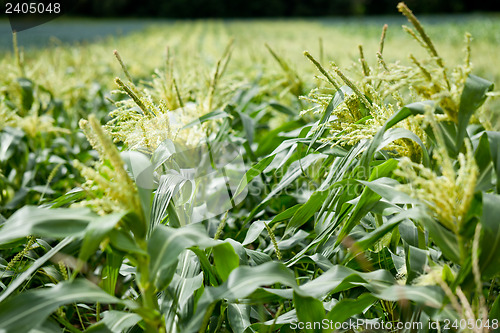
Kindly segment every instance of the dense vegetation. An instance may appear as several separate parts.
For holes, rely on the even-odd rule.
[[[330,331],[339,324],[360,319],[389,323],[422,323],[422,327],[399,331],[441,331],[449,320],[451,330],[482,332],[497,328],[500,309],[498,276],[500,272],[500,183],[500,127],[493,83],[500,75],[496,60],[500,21],[490,20],[470,21],[460,26],[446,24],[431,26],[427,32],[403,3],[397,6],[413,25],[408,27],[336,26],[307,22],[198,22],[156,26],[142,33],[86,45],[56,45],[44,50],[21,50],[14,36],[14,51],[2,58],[0,113],[0,332],[251,332]],[[328,328],[298,326],[328,320]]]

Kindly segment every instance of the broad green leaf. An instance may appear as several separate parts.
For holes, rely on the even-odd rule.
[[[27,291],[3,302],[0,305],[0,330],[4,329],[6,333],[11,333],[27,332],[41,323],[53,312],[59,307],[66,304],[70,304],[75,302],[92,303],[98,302],[103,303],[120,303],[120,300],[108,294],[92,283],[86,280],[80,279],[78,280],[62,282],[53,287]]]
[[[424,269],[427,265],[427,251],[418,248],[410,245],[408,245],[405,250],[406,250],[406,256],[407,278],[407,284],[411,284],[412,281],[419,276],[425,273]]]
[[[101,321],[99,322],[94,324],[87,328],[84,332],[87,333],[114,333]]]
[[[190,249],[196,256],[197,256],[204,274],[204,278],[208,283],[208,284],[212,286],[216,286],[220,285],[223,281],[220,281],[218,276],[215,271],[215,269],[208,259],[206,254],[205,251],[199,249],[199,248],[194,247]]]
[[[407,218],[404,213],[402,213],[395,216],[385,223],[357,241],[353,247],[354,248],[360,251],[364,251],[373,246],[376,242],[387,234],[391,232],[396,227]]]
[[[304,170],[319,160],[327,157],[323,154],[310,154],[297,161],[295,161],[290,165],[285,174],[277,185],[266,197],[262,202],[267,202],[277,194],[289,185],[302,174]]]
[[[134,253],[142,255],[146,255],[147,253],[145,250],[138,246],[130,232],[122,229],[112,229],[109,234],[109,238],[110,242],[114,249],[117,249],[121,251],[126,254]]]
[[[242,112],[237,111],[236,114],[238,115],[242,122],[246,137],[247,140],[250,145],[253,144],[254,135],[255,127],[254,121],[251,117],[246,114]]]
[[[307,232],[303,230],[298,230],[298,232],[296,232],[289,238],[284,239],[282,238],[278,243],[278,248],[281,250],[288,250],[300,244],[309,236],[309,232]],[[271,247],[271,245],[268,246]]]
[[[17,79],[17,83],[19,84],[21,95],[21,102],[23,110],[22,111],[26,112],[30,110],[32,106],[35,101],[34,90],[34,84],[31,80],[26,78],[21,77]]]
[[[436,308],[441,308],[443,304],[444,293],[439,286],[408,286],[394,285],[379,292],[372,293],[378,298],[393,302],[407,300],[413,301],[420,304]]]
[[[297,315],[299,321],[305,323],[322,322],[325,316],[325,310],[321,301],[313,297],[309,296],[303,296],[295,292],[293,294],[293,299]],[[319,329],[306,329],[305,332],[322,332],[321,328]]]
[[[196,224],[194,225],[189,225],[185,227],[176,229],[167,227],[160,225],[156,226],[152,233],[151,237],[148,242],[148,252],[150,256],[150,262],[149,267],[152,281],[158,290],[165,288],[165,284],[163,271],[168,270],[171,265],[175,264],[180,253],[186,249],[193,246],[197,246],[201,248],[216,246],[221,243],[208,237],[205,232],[202,225]]]
[[[192,319],[190,324],[186,330],[188,332],[197,331],[201,325],[206,312],[211,305],[218,300],[225,299],[230,303],[246,297],[251,294],[257,289],[267,285],[271,285],[276,283],[280,283],[287,286],[297,286],[293,273],[282,264],[274,262],[269,262],[255,267],[243,266],[234,269],[226,281],[220,287],[210,287],[206,288],[198,303],[195,315]]]
[[[268,104],[274,109],[279,112],[293,117],[294,115],[295,117],[298,113],[299,112],[295,112],[288,107],[282,104],[276,102],[272,102]]]
[[[244,333],[247,328],[251,325],[250,316],[251,306],[243,304],[228,304],[227,315],[229,323],[234,333]]]
[[[274,155],[270,155],[263,159],[253,166],[246,172],[237,189],[235,192],[234,197],[236,197],[243,192],[244,188],[256,177],[260,175],[267,166],[271,163],[275,156]]]
[[[227,242],[225,242],[212,248],[212,252],[214,260],[214,264],[217,272],[223,281],[226,281],[232,271],[239,266],[239,257],[236,253],[232,245]]]
[[[99,245],[109,233],[123,217],[126,213],[115,213],[93,219],[88,225],[86,229],[79,255],[79,259],[83,262],[87,261],[90,256],[93,255],[99,246]]]
[[[302,204],[297,204],[276,215],[269,223],[269,225],[274,225],[275,223],[284,221],[289,219],[293,217],[293,216],[300,207],[302,207]]]
[[[494,169],[494,164],[492,161],[491,150],[489,142],[489,137],[486,132],[482,132],[478,140],[474,155],[477,166],[479,170],[479,174],[478,178],[476,182],[475,192],[482,191],[486,191],[490,190],[493,186],[492,177]]]
[[[104,291],[111,295],[115,295],[116,286],[118,279],[119,272],[123,261],[123,257],[121,255],[114,253],[110,251],[106,251],[106,262],[103,267],[101,272],[102,280],[101,284]]]
[[[64,332],[62,328],[54,321],[56,320],[52,320],[49,318],[44,322],[40,325],[35,328],[30,330],[28,333],[53,333]]]
[[[189,180],[180,174],[172,171],[161,176],[158,187],[154,196],[151,211],[151,220],[150,227],[151,231],[156,225],[160,225],[169,214],[169,225],[172,227],[179,227],[181,223],[175,223],[171,216],[177,216],[175,210],[172,206],[172,197],[186,184],[190,184]]]
[[[231,238],[227,238],[223,241],[229,243],[230,243],[238,257],[239,257],[239,265],[248,265],[248,260],[247,249],[239,242]]]
[[[259,144],[255,154],[260,157],[261,156],[267,156],[287,138],[280,134],[284,134],[296,129],[305,124],[302,119],[292,120],[294,121],[287,122],[261,136],[257,136],[255,139]]]
[[[353,316],[364,312],[368,308],[378,299],[369,293],[365,293],[360,296],[356,299],[352,299],[348,298],[343,299],[334,306],[329,312],[326,318],[334,324],[343,322]]]
[[[276,294],[282,298],[289,299],[293,299],[293,292],[298,292],[304,296],[310,296],[319,299],[324,299],[330,295],[359,287],[363,287],[372,292],[380,292],[389,287],[393,286],[396,282],[394,278],[390,272],[382,269],[375,271],[363,273],[341,265],[336,265],[317,278],[302,285],[298,288],[294,287],[291,289],[279,289],[263,288],[266,292]]]
[[[382,177],[369,182],[360,180],[359,182],[369,188],[374,192],[378,194],[382,197],[388,200],[394,204],[414,204],[418,202],[418,200],[414,199],[407,194],[396,190],[395,187],[401,184],[399,182],[391,178],[386,177]]]
[[[252,223],[248,229],[247,233],[243,242],[242,245],[247,245],[255,241],[259,236],[265,228],[265,224],[264,221],[256,221]]]
[[[500,180],[500,132],[495,132],[489,131],[487,132],[488,136],[488,140],[490,145],[492,160],[494,164],[496,171],[497,179],[497,193],[500,193],[500,181],[498,181],[499,178]]]
[[[493,90],[493,83],[479,77],[471,74],[466,80],[460,99],[460,104],[458,116],[458,128],[456,142],[457,150],[460,150],[466,133],[467,126],[471,117],[478,108],[483,104],[486,99],[486,93]]]
[[[317,278],[299,287],[303,294],[318,298],[323,298],[333,293],[342,291],[361,286],[367,287],[370,291],[375,290],[381,290],[389,286],[393,285],[395,281],[391,273],[385,270],[381,270],[365,273],[360,272],[341,265],[336,265]]]
[[[436,244],[443,253],[445,257],[452,261],[456,263],[460,263],[460,256],[458,246],[457,247],[458,241],[456,235],[444,227],[427,214],[423,209],[417,209],[412,217],[412,218],[420,223],[429,234],[429,236]]]
[[[372,209],[376,202],[380,200],[381,196],[374,192],[369,187],[365,187],[349,218],[345,223],[339,234],[335,245],[338,245],[349,233],[360,220],[364,216]],[[377,166],[372,170],[369,180],[370,182],[378,178],[388,176],[397,167],[398,161],[391,159]]]
[[[497,297],[491,307],[489,314],[489,319],[491,320],[500,318],[500,297]]]
[[[370,162],[383,141],[385,132],[386,131],[401,121],[405,119],[411,115],[421,114],[425,114],[426,108],[435,108],[435,103],[431,101],[426,101],[424,102],[418,102],[407,105],[402,108],[398,111],[388,120],[386,122],[373,138],[368,148],[364,152],[361,159],[361,164],[367,171],[369,168]]]
[[[481,253],[479,258],[479,262],[481,270],[482,279],[488,279],[496,275],[500,270],[500,226],[498,222],[500,214],[500,196],[492,194],[483,193],[483,205],[481,221],[482,231],[481,244],[487,244],[487,247],[481,247]]]
[[[163,295],[162,300],[161,311],[165,314],[165,318],[167,327],[167,331],[171,331],[171,327],[177,325],[180,332],[189,322],[191,317],[193,316],[194,310],[191,304],[196,304],[197,301],[204,288],[203,284],[204,278],[203,273],[196,274],[193,272],[189,272],[190,268],[185,266],[187,262],[181,258],[179,262],[180,269],[179,274],[175,274],[167,290]],[[186,255],[190,256],[193,253],[185,251]],[[192,265],[194,269],[198,265]],[[194,262],[190,260],[189,262]]]
[[[280,181],[257,207],[255,207],[245,220],[245,224],[249,222],[254,215],[264,207],[266,203],[272,199],[280,192],[288,186],[300,176],[302,175],[303,171],[316,162],[327,157],[326,155],[322,154],[310,154],[299,160],[292,162],[285,174]]]
[[[85,208],[72,209],[68,208],[46,209],[32,206],[25,206],[14,213],[2,226],[0,234],[0,244],[25,237],[29,235],[34,235],[43,237],[62,238],[70,236],[81,237],[90,222],[99,217],[89,209]]]
[[[319,253],[315,253],[314,255],[310,256],[306,256],[300,257],[302,258],[296,262],[299,263],[311,263],[315,264],[319,268],[324,271],[326,271],[333,267],[333,264],[325,257]]]
[[[399,230],[401,239],[408,244],[414,246],[414,247],[418,247],[419,241],[419,233],[417,228],[414,224],[414,223],[409,220],[407,220],[402,222],[399,226]]]
[[[121,157],[123,160],[131,177],[135,182],[137,187],[142,209],[146,221],[150,221],[152,190],[156,188],[153,175],[154,167],[150,160],[150,158],[143,154],[135,151],[126,151],[121,153]],[[149,226],[145,226],[145,230],[149,228]]]
[[[121,311],[112,310],[108,311],[102,313],[103,319],[98,323],[105,325],[111,332],[116,333],[120,333],[125,331],[129,328],[137,324],[142,318],[137,314],[133,313],[129,313]]]
[[[328,195],[330,191],[326,190],[324,191],[315,191],[308,200],[308,201],[299,208],[288,223],[285,231],[285,235],[292,233],[298,228],[308,221],[319,209]]]
[[[272,261],[272,258],[267,254],[260,251],[251,250],[249,249],[245,249],[246,252],[255,265],[259,265]]]

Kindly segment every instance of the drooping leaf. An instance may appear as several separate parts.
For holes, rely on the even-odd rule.
[[[410,284],[414,279],[423,274],[424,274],[425,270],[424,270],[427,265],[427,251],[418,248],[410,245],[406,246],[406,256],[407,278],[407,284]]]
[[[308,221],[319,209],[322,205],[329,193],[329,189],[324,191],[315,191],[311,196],[308,201],[297,210],[287,225],[285,232],[285,235],[292,233],[299,227]]]
[[[18,288],[24,281],[28,279],[43,265],[48,261],[58,252],[73,241],[74,239],[73,237],[69,237],[64,239],[46,253],[41,257],[36,260],[29,268],[19,275],[12,281],[4,292],[0,296],[0,303],[2,302]]]
[[[338,236],[336,243],[337,246],[349,233],[360,220],[364,216],[372,209],[376,202],[380,200],[381,196],[374,192],[369,187],[365,187],[349,218],[345,223]],[[391,159],[372,169],[369,181],[372,181],[380,177],[386,177],[396,168],[398,163],[396,160]]]
[[[395,216],[381,226],[377,228],[373,231],[369,233],[365,236],[358,240],[353,248],[355,248],[361,251],[365,250],[372,246],[380,239],[390,232],[402,222],[406,219],[405,215],[401,213]]]
[[[416,199],[414,199],[407,194],[394,188],[400,184],[399,182],[391,178],[385,177],[380,178],[376,179],[369,182],[360,180],[359,182],[371,189],[374,192],[378,194],[382,197],[388,200],[394,204],[414,204],[418,202]]]
[[[269,262],[255,267],[243,266],[234,269],[226,281],[220,287],[210,287],[206,288],[198,303],[197,310],[186,331],[191,332],[197,331],[201,325],[206,312],[210,305],[221,299],[225,299],[229,302],[233,302],[239,299],[246,297],[262,286],[278,283],[288,286],[297,286],[292,272],[282,264],[274,262]]]
[[[207,121],[229,117],[228,113],[222,110],[218,109],[217,109],[210,112],[209,112],[195,120],[185,125],[182,129],[186,129],[194,126],[199,125]]]
[[[103,325],[110,331],[114,333],[120,333],[125,331],[131,327],[137,324],[142,318],[138,314],[125,312],[121,311],[111,310],[102,313],[103,319],[98,324]]]
[[[53,287],[36,290],[30,290],[5,301],[0,304],[0,330],[3,330],[7,333],[27,332],[41,323],[53,312],[60,306],[76,302],[101,303],[120,303],[120,300],[108,294],[87,280],[79,279],[78,280],[62,282]]]
[[[293,295],[293,299],[297,316],[300,322],[305,323],[309,323],[322,322],[325,316],[325,310],[321,301],[313,297],[309,296],[304,296],[294,292]],[[321,327],[316,329],[306,329],[305,332],[322,332]]]
[[[318,139],[324,133],[325,129],[324,125],[329,119],[332,113],[344,100],[345,94],[351,94],[353,93],[352,89],[346,86],[342,86],[335,94],[330,101],[325,111],[321,116],[320,120],[318,121],[317,128],[314,132],[313,137],[312,137],[308,147],[308,152]]]
[[[369,169],[369,165],[375,153],[380,147],[381,143],[383,142],[384,136],[386,131],[401,121],[405,119],[411,115],[425,114],[426,108],[430,107],[435,109],[435,103],[431,101],[427,101],[423,102],[418,102],[407,105],[402,108],[398,111],[388,120],[386,122],[373,138],[368,148],[364,152],[361,159],[361,165],[367,170]]]
[[[110,231],[108,236],[111,244],[114,248],[119,250],[125,253],[134,253],[142,255],[146,255],[148,253],[136,243],[131,233],[125,230],[121,229],[114,229]]]
[[[460,257],[459,250],[457,246],[458,242],[456,235],[444,227],[427,214],[423,209],[417,209],[413,214],[412,218],[421,223],[425,230],[429,232],[429,236],[436,244],[447,258],[452,261],[456,263],[460,263]]]
[[[177,258],[181,252],[190,247],[195,246],[202,248],[215,246],[221,243],[208,237],[201,224],[196,224],[176,229],[163,226],[162,225],[156,226],[148,243],[148,252],[150,256],[150,272],[152,281],[158,290],[163,290],[166,286],[165,276],[162,271],[168,270],[171,266],[177,262]]]
[[[125,214],[125,212],[121,213],[117,213],[111,214],[93,219],[88,225],[86,229],[79,255],[79,259],[84,262],[87,261],[90,256],[95,253],[100,243],[122,218]]]
[[[2,226],[0,234],[0,243],[4,243],[31,235],[35,235],[43,237],[62,238],[70,236],[81,237],[90,222],[99,217],[89,209],[85,208],[71,209],[67,208],[47,209],[30,206],[25,206],[14,213]]]
[[[265,228],[265,224],[264,221],[256,221],[252,223],[248,229],[247,233],[243,242],[242,245],[247,245],[255,241],[259,236]]]
[[[251,325],[250,316],[251,306],[243,304],[236,304],[230,303],[232,304],[228,304],[227,314],[228,320],[233,332],[238,333],[244,333],[247,328]]]
[[[288,186],[302,174],[304,170],[319,160],[326,158],[326,155],[322,154],[310,154],[299,160],[292,163],[288,169],[285,174],[277,185],[266,197],[263,202],[270,200],[274,196]]]
[[[408,300],[424,305],[431,307],[437,308],[441,308],[443,303],[444,296],[444,292],[437,286],[409,286],[411,285],[403,286],[399,285],[395,285],[373,294],[378,298],[390,301],[399,301]]]
[[[263,159],[253,166],[246,172],[239,185],[234,195],[235,197],[242,193],[244,189],[253,179],[261,174],[267,166],[271,163],[275,156],[274,155],[270,155]]]
[[[232,271],[239,266],[239,257],[236,253],[233,247],[230,243],[226,242],[214,247],[212,251],[214,259],[214,264],[217,272],[224,282],[227,279]]]
[[[467,126],[471,117],[478,108],[483,104],[486,99],[486,93],[493,89],[493,83],[477,76],[471,74],[467,78],[460,99],[460,104],[458,116],[458,128],[456,142],[457,151],[461,149],[466,132]]]
[[[334,324],[343,322],[349,318],[355,315],[362,313],[376,301],[377,301],[377,298],[369,293],[365,293],[360,296],[356,299],[351,299],[347,298],[342,300],[335,305],[329,312],[326,318]]]
[[[288,107],[282,104],[276,102],[272,102],[268,104],[274,109],[279,112],[293,117],[293,116],[297,115],[297,112],[295,112]]]

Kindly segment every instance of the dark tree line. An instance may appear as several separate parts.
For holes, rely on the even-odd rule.
[[[226,17],[292,17],[325,16],[376,15],[385,14],[397,14],[396,6],[399,0],[267,0],[153,0],[134,1],[130,0],[80,0],[72,14],[77,15],[107,17],[154,17],[177,18]],[[500,11],[500,1],[454,0],[406,0],[407,5],[417,14],[436,13],[462,13],[478,11],[485,12]]]

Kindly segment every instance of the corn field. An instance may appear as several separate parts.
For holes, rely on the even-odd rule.
[[[500,104],[494,84],[500,82],[500,20],[498,16],[466,17],[463,21],[418,19],[404,3],[397,5],[402,18],[334,22],[326,20],[206,20],[157,23],[143,31],[82,43],[53,42],[49,47],[22,47],[22,33],[13,35],[11,48],[0,53],[0,333],[40,332],[361,332],[377,330],[391,332],[488,332],[498,330],[500,315],[500,182]]]

